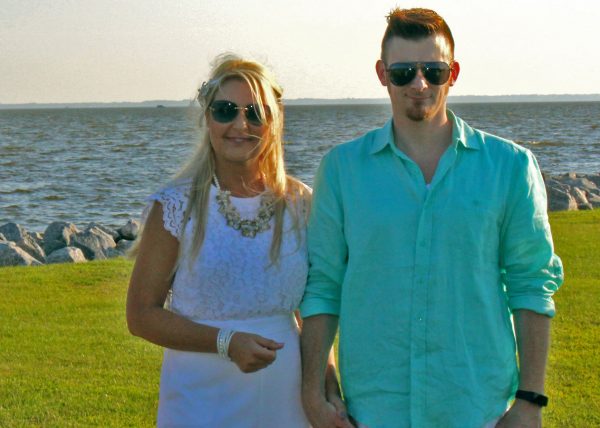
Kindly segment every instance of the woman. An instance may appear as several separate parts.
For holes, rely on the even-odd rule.
[[[165,348],[161,377],[158,417],[158,426],[233,427],[307,427],[308,423],[301,408],[298,329],[293,313],[302,297],[307,273],[305,228],[310,196],[309,188],[284,172],[282,142],[283,124],[282,91],[269,72],[260,64],[229,55],[217,58],[209,79],[199,90],[198,100],[202,108],[203,137],[195,155],[171,183],[153,195],[130,284],[127,301],[127,321],[131,332]],[[336,380],[329,368],[332,402],[342,411]]]

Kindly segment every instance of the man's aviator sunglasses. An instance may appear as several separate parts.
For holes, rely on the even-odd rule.
[[[444,62],[400,62],[391,64],[386,70],[389,74],[389,78],[392,84],[396,86],[403,86],[411,82],[417,74],[417,71],[420,70],[425,78],[430,84],[437,85],[442,85],[446,83],[450,77],[452,66]]]
[[[223,123],[228,123],[235,120],[240,110],[243,110],[247,121],[254,126],[260,126],[264,123],[262,119],[261,110],[259,106],[255,104],[250,104],[244,107],[240,107],[233,102],[225,100],[216,100],[211,103],[209,107],[213,118],[216,122]],[[263,110],[268,118],[270,111],[267,106],[263,106]]]

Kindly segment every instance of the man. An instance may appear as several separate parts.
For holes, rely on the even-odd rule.
[[[324,375],[327,356],[339,324],[339,352],[341,380],[348,413],[359,427],[540,427],[544,394],[544,381],[549,339],[549,320],[554,314],[552,295],[562,283],[563,274],[560,260],[554,253],[547,216],[544,184],[535,158],[527,149],[470,127],[445,107],[449,88],[456,83],[461,68],[454,58],[454,43],[448,24],[435,12],[424,9],[395,10],[390,14],[376,71],[381,84],[387,88],[394,116],[383,128],[377,129],[352,142],[335,147],[324,158],[317,174],[309,231],[310,273],[301,309],[304,320],[302,337],[303,359],[303,403],[314,428],[347,425],[339,409],[325,399]]]

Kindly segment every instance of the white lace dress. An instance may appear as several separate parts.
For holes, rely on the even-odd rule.
[[[303,294],[308,268],[304,229],[299,242],[291,226],[291,217],[285,213],[281,254],[278,264],[272,266],[268,257],[272,236],[273,218],[269,230],[259,233],[253,238],[243,237],[240,232],[227,226],[223,215],[217,211],[216,188],[211,189],[205,239],[199,255],[194,261],[188,259],[193,223],[188,222],[185,232],[181,232],[190,184],[183,183],[162,190],[148,199],[162,203],[164,228],[179,239],[184,250],[184,258],[174,278],[169,305],[172,311],[199,323],[258,334],[285,344],[283,349],[277,352],[277,360],[266,368],[254,373],[242,373],[235,364],[212,353],[188,352],[165,349],[161,377],[157,426],[162,427],[233,427],[262,428],[275,427],[306,428],[308,424],[301,407],[300,394],[301,373],[298,330],[293,314]],[[260,196],[251,198],[230,198],[243,218],[255,218],[260,202]]]

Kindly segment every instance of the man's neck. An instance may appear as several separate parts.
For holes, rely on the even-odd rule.
[[[444,110],[444,114],[430,120],[414,121],[405,117],[399,118],[394,117],[393,125],[395,145],[418,165],[422,172],[426,183],[430,183],[435,173],[439,161],[441,157],[451,143],[452,139],[452,123],[448,118]]]
[[[395,115],[393,119],[394,137],[394,142],[398,148],[410,156],[412,153],[417,154],[422,154],[439,151],[442,148],[442,152],[450,145],[452,134],[452,123],[449,119],[445,111],[443,113],[433,118],[420,121],[415,121],[410,119],[405,116],[399,117]]]

